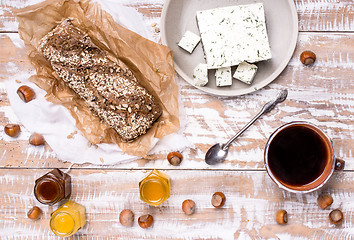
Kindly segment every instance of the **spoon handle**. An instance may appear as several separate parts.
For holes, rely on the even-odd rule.
[[[224,144],[222,148],[224,151],[228,149],[229,145],[247,130],[253,123],[265,113],[267,113],[271,111],[278,103],[282,102],[286,99],[288,91],[285,89],[278,94],[276,99],[274,101],[270,101],[266,103],[258,114],[249,122],[235,135],[226,143]]]

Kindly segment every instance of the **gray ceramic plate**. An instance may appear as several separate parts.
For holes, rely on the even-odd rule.
[[[233,85],[228,87],[217,87],[215,83],[215,70],[209,70],[209,82],[205,87],[196,87],[208,93],[223,96],[235,96],[249,93],[257,90],[269,84],[284,70],[291,58],[296,45],[298,33],[298,21],[296,8],[293,0],[166,0],[162,14],[161,25],[161,32],[162,42],[173,50],[174,56],[175,68],[178,74],[188,82],[192,84],[193,71],[196,65],[205,61],[201,44],[198,45],[192,54],[190,54],[176,45],[187,30],[191,31],[199,35],[196,19],[196,11],[220,7],[253,3],[260,2],[264,4],[267,29],[273,59],[257,63],[258,71],[251,86],[233,79]]]

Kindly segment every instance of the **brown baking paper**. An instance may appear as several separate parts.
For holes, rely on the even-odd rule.
[[[114,22],[113,17],[103,10],[99,4],[84,0],[80,1],[70,0],[49,0],[38,4],[21,9],[16,13],[19,24],[19,33],[25,44],[31,62],[38,72],[29,79],[47,92],[46,99],[51,102],[64,105],[69,110],[76,121],[76,126],[87,139],[93,144],[104,143],[115,143],[126,153],[137,156],[146,156],[151,147],[152,142],[154,138],[161,138],[179,130],[178,87],[176,83],[172,52],[168,47],[150,41]],[[122,142],[116,132],[91,112],[82,99],[77,95],[59,78],[38,49],[40,39],[60,23],[69,17],[74,25],[89,35],[94,43],[109,54],[110,58],[116,62],[121,61],[132,71],[142,86],[155,96],[161,104],[163,111],[158,120],[147,133],[141,136],[132,142]]]

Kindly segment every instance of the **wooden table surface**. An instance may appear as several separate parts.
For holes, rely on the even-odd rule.
[[[87,208],[87,225],[69,239],[354,239],[354,58],[354,2],[350,0],[295,0],[299,18],[299,35],[296,49],[287,67],[275,81],[263,89],[248,95],[236,97],[218,97],[202,93],[178,77],[180,92],[186,115],[187,123],[184,133],[193,146],[183,151],[184,161],[179,167],[170,166],[163,155],[153,155],[150,160],[142,159],[126,164],[111,166],[100,166],[88,164],[74,165],[69,173],[72,177],[73,190],[71,198]],[[65,170],[71,163],[62,162],[49,147],[34,147],[29,145],[27,140],[30,133],[24,127],[20,137],[12,139],[5,135],[1,126],[0,134],[0,239],[56,239],[49,229],[50,213],[59,206],[47,207],[37,202],[32,194],[35,179],[56,167]],[[263,150],[268,137],[278,126],[296,120],[303,120],[318,124],[333,140],[336,154],[346,160],[346,169],[341,172],[335,172],[327,184],[319,190],[306,194],[294,194],[279,189],[268,176],[263,166]],[[2,126],[18,121],[11,108],[3,82],[16,77],[19,72],[32,72],[33,68],[28,61],[25,50],[17,32],[17,23],[12,11],[39,1],[23,0],[2,0],[0,10],[0,122]],[[229,157],[224,163],[211,167],[204,163],[204,154],[210,145],[224,141],[234,134],[255,115],[265,102],[270,99],[282,88],[290,89],[288,100],[258,121],[231,147]],[[153,168],[162,170],[171,177],[171,198],[158,207],[148,206],[139,199],[138,182]],[[155,30],[149,25],[154,22],[159,23],[164,0],[120,0],[128,7],[136,8],[143,17],[150,32]],[[141,229],[136,222],[131,228],[122,227],[118,221],[119,212],[125,208],[131,208],[137,216],[149,213],[155,217],[154,225],[148,229]],[[317,195],[326,191],[333,196],[334,202],[330,209],[322,210],[316,204]],[[305,50],[313,50],[318,57],[314,66],[304,67],[299,60],[299,54]],[[214,209],[210,203],[212,192],[223,191],[227,199],[223,209]],[[328,221],[329,211],[338,207],[344,212],[344,222],[339,226],[335,226]],[[193,199],[197,206],[196,214],[189,216],[185,215],[181,209],[182,201],[188,198]],[[34,205],[40,206],[45,213],[39,221],[30,221],[25,214]],[[281,226],[276,223],[274,217],[277,209],[287,209],[290,219],[287,225]],[[154,32],[154,39],[159,40],[159,34]]]

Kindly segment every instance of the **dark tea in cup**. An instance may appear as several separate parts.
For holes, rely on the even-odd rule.
[[[335,160],[333,148],[331,140],[323,131],[313,124],[306,122],[293,122],[282,126],[275,131],[270,137],[267,143],[265,151],[265,165],[269,175],[280,187],[293,192],[309,192],[317,189],[323,185],[331,176],[335,167]]]

